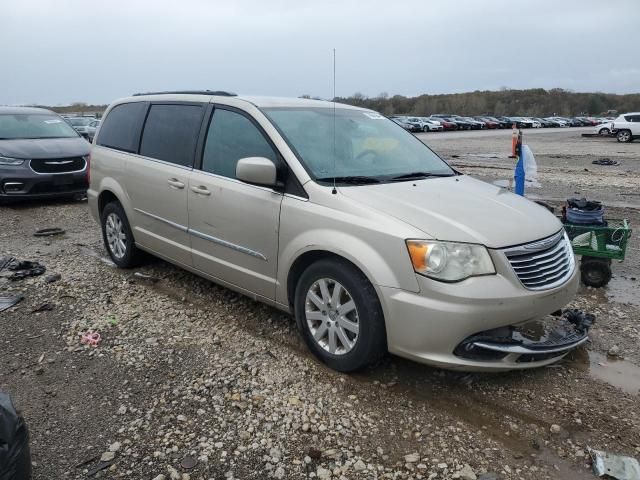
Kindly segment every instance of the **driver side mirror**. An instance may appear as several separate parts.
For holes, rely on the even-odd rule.
[[[276,186],[277,182],[277,172],[276,165],[269,159],[262,157],[249,157],[238,160],[236,167],[236,178],[247,183],[256,185],[272,187]]]

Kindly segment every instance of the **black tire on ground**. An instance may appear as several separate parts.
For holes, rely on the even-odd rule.
[[[424,127],[423,125],[422,131],[426,133],[429,132],[429,127],[425,125]]]
[[[140,264],[144,257],[143,252],[138,249],[135,244],[134,237],[124,210],[119,202],[115,201],[107,204],[101,212],[101,222],[103,241],[106,249],[113,262],[120,268],[131,268]],[[122,229],[125,237],[124,241],[125,247],[123,255],[119,256],[111,248],[107,239],[107,220],[110,216],[114,216],[122,222]]]
[[[349,372],[357,370],[374,363],[382,357],[387,351],[384,316],[375,290],[364,274],[348,261],[337,259],[323,259],[309,266],[299,278],[295,291],[294,308],[297,325],[309,349],[322,361],[334,370],[345,372]],[[340,354],[333,354],[326,350],[314,339],[307,320],[306,311],[306,304],[307,294],[314,284],[322,279],[329,279],[340,283],[352,298],[357,310],[358,326],[358,335],[352,349],[346,353]]]
[[[618,142],[624,143],[628,143],[632,141],[632,135],[630,130],[619,130],[617,133],[616,137]]]
[[[608,284],[612,276],[611,265],[611,260],[606,258],[586,257],[582,256],[580,268],[582,282],[586,285],[595,288],[600,288]]]
[[[610,128],[604,128],[600,129],[598,133],[599,133],[599,135],[607,136],[611,133],[609,129]]]

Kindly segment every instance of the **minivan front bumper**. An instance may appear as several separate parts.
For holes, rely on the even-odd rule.
[[[504,354],[496,353],[495,358],[488,356],[460,356],[461,346],[481,333],[538,321],[550,313],[558,311],[574,299],[578,286],[578,269],[574,268],[570,278],[560,286],[548,290],[534,291],[524,289],[512,275],[500,274],[470,278],[460,283],[442,283],[419,275],[420,293],[379,286],[386,321],[388,348],[391,353],[420,362],[444,368],[471,371],[509,370],[539,367],[556,361],[586,340],[586,333],[549,344],[545,353],[545,346],[532,344],[522,346],[510,345],[511,350]],[[492,349],[499,350],[495,343],[485,338],[484,342]],[[526,361],[519,360],[521,355],[529,355]],[[535,352],[527,352],[532,346]]]

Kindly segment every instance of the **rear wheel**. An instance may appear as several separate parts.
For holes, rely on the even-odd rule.
[[[328,259],[315,262],[301,275],[296,288],[294,303],[296,321],[307,345],[314,354],[331,368],[344,372],[348,372],[360,369],[382,357],[386,351],[386,337],[383,314],[375,289],[364,275],[348,261]]]
[[[142,258],[142,252],[136,247],[133,235],[126,215],[120,203],[118,202],[110,202],[104,208],[101,214],[101,221],[104,244],[112,260],[118,267],[125,268],[130,268],[139,264]]]
[[[425,125],[425,127],[424,125],[422,129],[425,133],[429,132],[429,127]]]
[[[611,265],[611,260],[606,258],[586,257],[583,256],[581,260],[581,278],[583,283],[588,286],[595,288],[600,288],[608,284],[612,276]]]
[[[622,143],[626,143],[631,142],[632,138],[631,131],[629,130],[619,130],[617,134],[617,141]]]
[[[609,128],[605,128],[607,127],[600,129],[598,133],[600,134],[598,135],[606,136],[610,135],[611,132],[610,132]]]

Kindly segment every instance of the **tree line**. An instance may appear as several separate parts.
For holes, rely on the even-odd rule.
[[[548,90],[540,89],[517,90],[505,88],[498,91],[476,91],[464,93],[431,95],[426,94],[414,97],[407,97],[400,95],[391,96],[386,93],[382,93],[375,97],[368,97],[360,93],[356,93],[349,97],[337,97],[337,102],[373,109],[386,115],[399,114],[426,116],[433,114],[446,114],[511,116],[516,115],[542,117],[551,116],[602,115],[635,111],[640,111],[640,94],[613,94],[596,92],[590,93],[579,93],[557,88]]]

